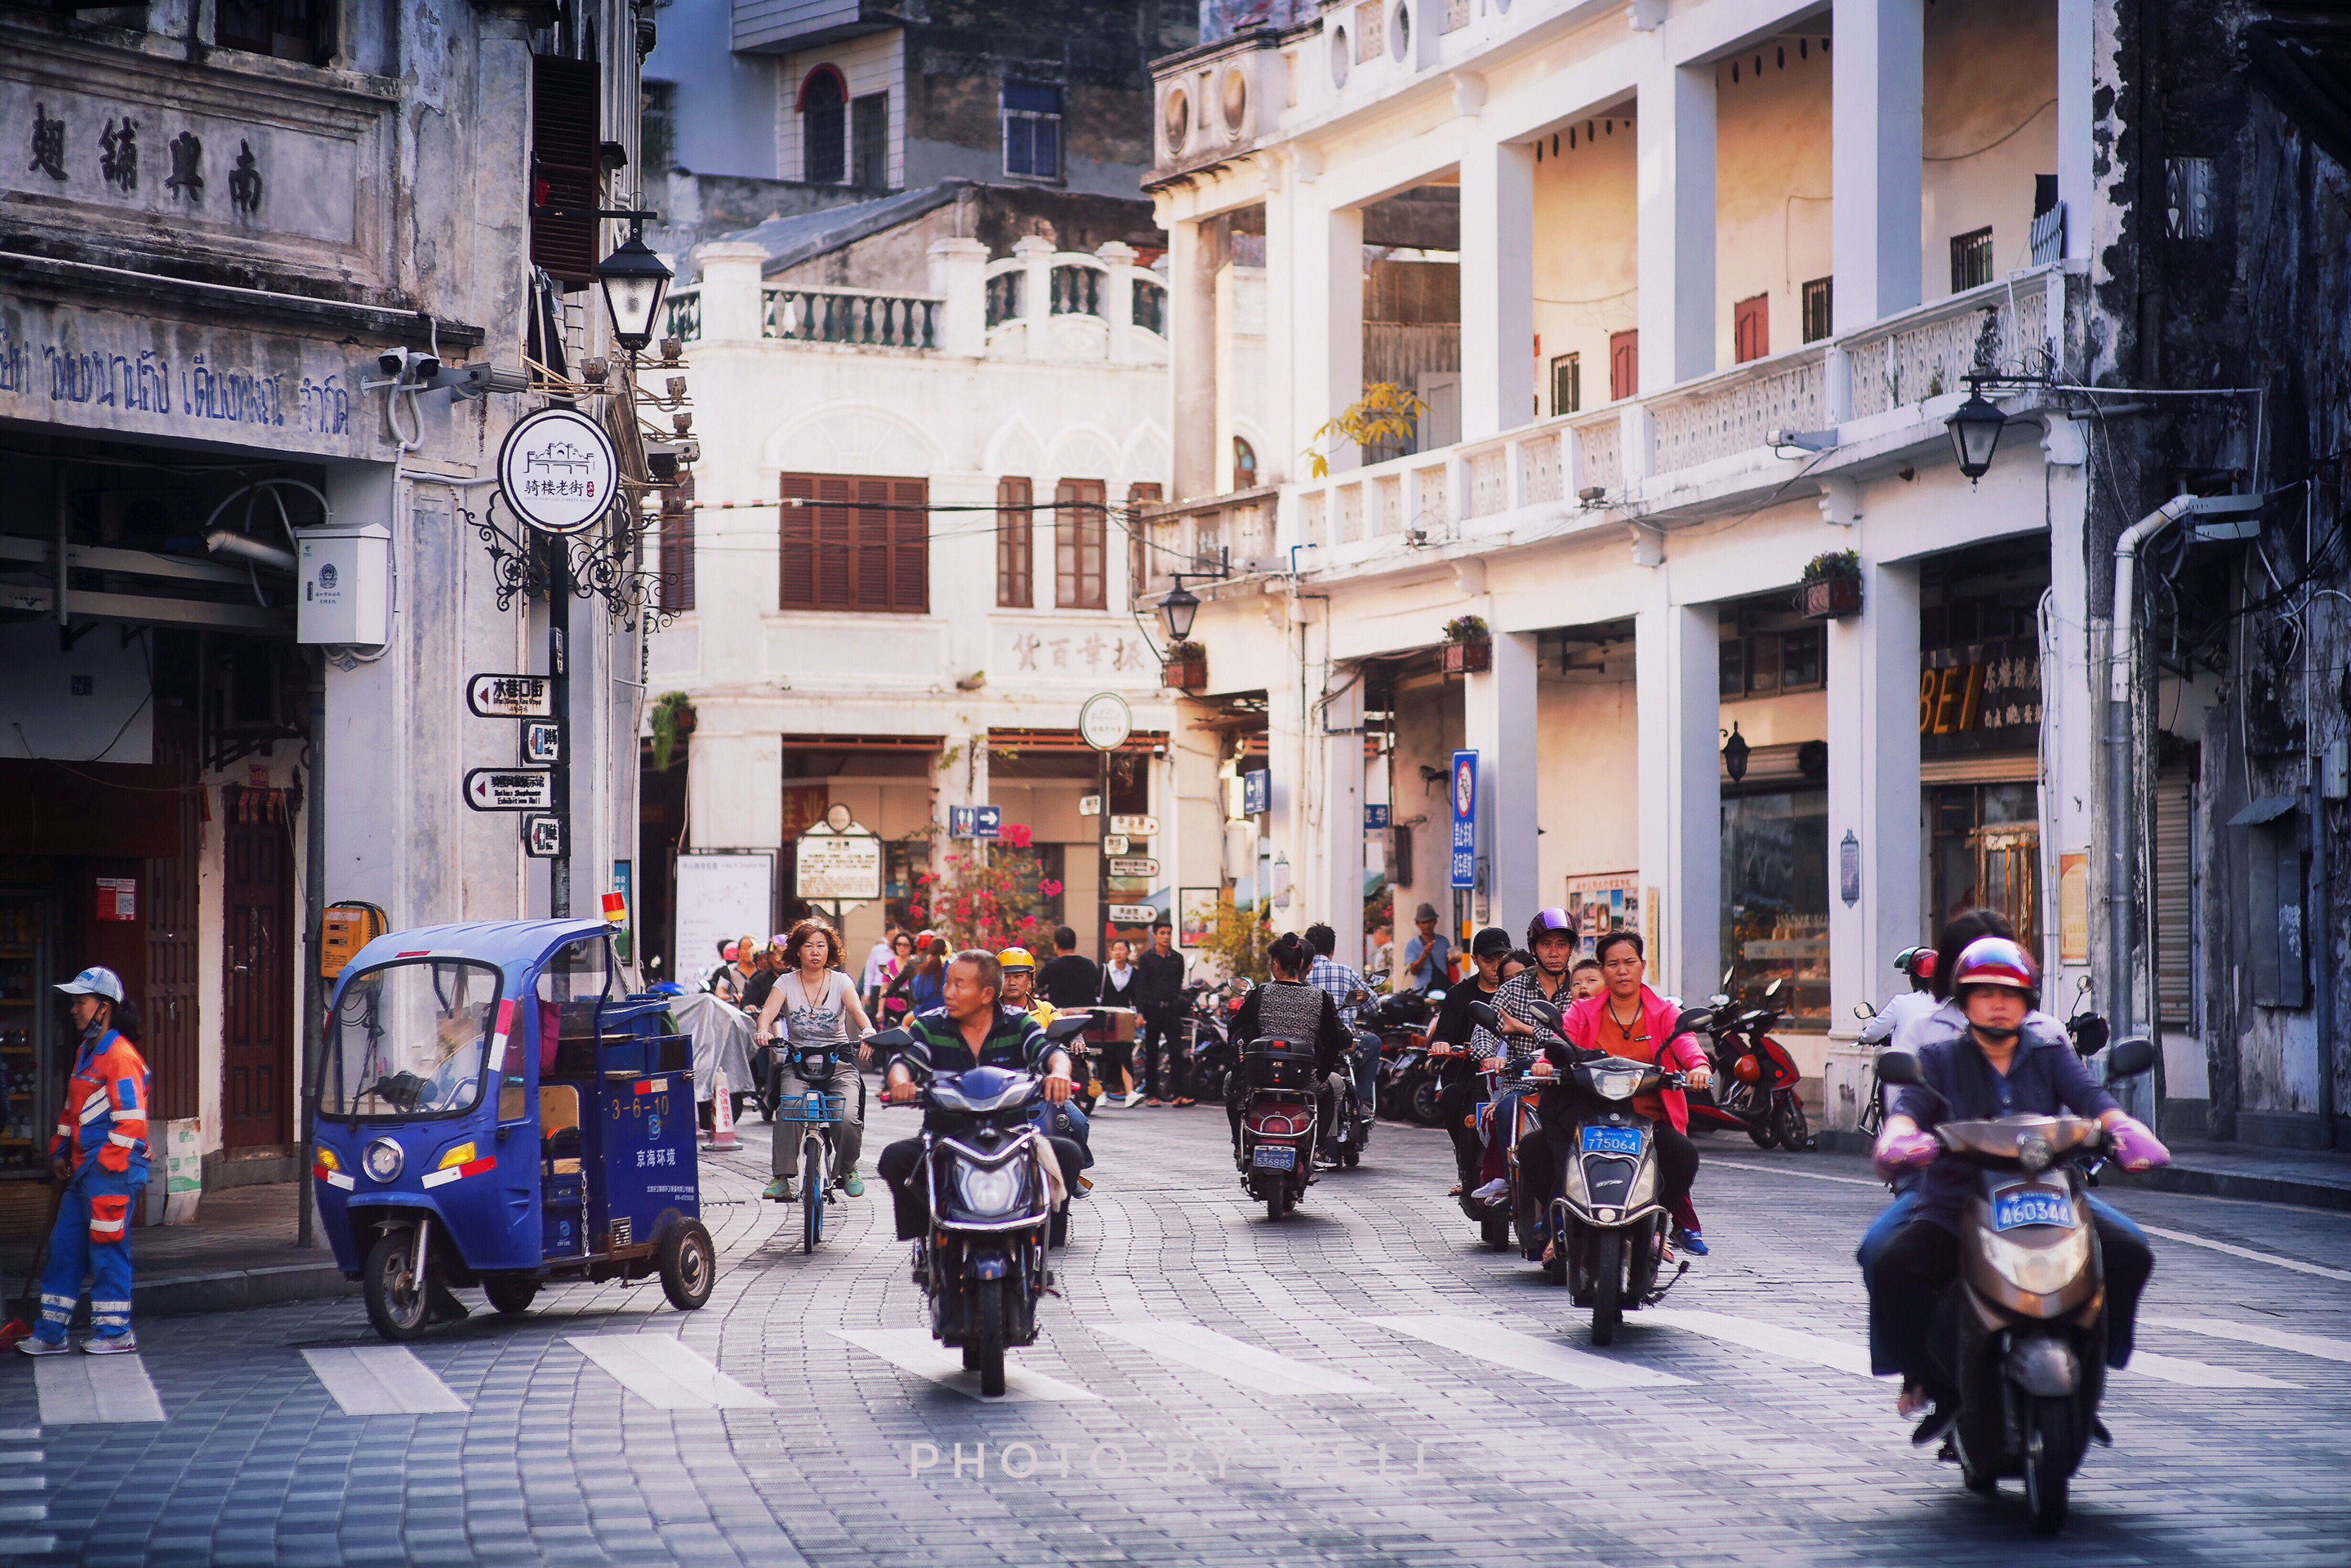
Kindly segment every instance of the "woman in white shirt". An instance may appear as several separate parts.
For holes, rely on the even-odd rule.
[[[840,968],[842,957],[838,936],[821,921],[800,921],[786,940],[783,972],[778,975],[759,1014],[756,1040],[764,1048],[778,1038],[777,1019],[782,1016],[784,1040],[791,1045],[844,1044],[872,1032],[872,1026],[850,978]],[[846,1098],[843,1119],[834,1131],[841,1189],[850,1197],[862,1197],[863,1184],[857,1169],[862,1148],[864,1113],[862,1079],[853,1068],[821,1085],[803,1080],[789,1061],[778,1063],[786,1089],[802,1093],[817,1089]],[[799,1141],[778,1133],[773,1143],[770,1181],[762,1197],[779,1201],[794,1201],[791,1166]],[[870,1048],[861,1043],[854,1053],[860,1066],[870,1057]],[[810,1194],[808,1201],[822,1201],[823,1194]]]
[[[1131,963],[1131,945],[1123,939],[1111,943],[1109,961],[1103,967],[1100,998],[1102,1006],[1139,1010],[1138,972]],[[1105,1103],[1132,1106],[1139,1098],[1140,1089],[1135,1085],[1131,1067],[1133,1042],[1106,1042],[1102,1048],[1101,1073],[1108,1093]],[[1124,1082],[1123,1099],[1116,1084]]]

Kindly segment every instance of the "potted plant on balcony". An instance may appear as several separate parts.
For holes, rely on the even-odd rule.
[[[1859,613],[1863,606],[1862,581],[1857,550],[1846,550],[1819,554],[1808,562],[1801,578],[1798,591],[1801,612],[1807,619],[1818,621],[1836,620]]]
[[[1481,617],[1464,614],[1447,623],[1444,630],[1447,640],[1442,652],[1444,673],[1450,674],[1485,672],[1490,669],[1492,650],[1490,631]]]
[[[1207,682],[1207,653],[1203,644],[1188,640],[1174,642],[1169,647],[1163,662],[1164,684],[1171,689],[1191,692],[1204,690]]]
[[[674,691],[661,695],[654,705],[651,714],[653,761],[656,771],[666,771],[671,767],[677,744],[690,737],[696,726],[696,715],[687,693]]]

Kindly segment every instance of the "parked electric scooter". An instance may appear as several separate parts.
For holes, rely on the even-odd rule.
[[[1562,1195],[1552,1201],[1550,1213],[1551,1277],[1568,1285],[1573,1304],[1590,1309],[1592,1343],[1611,1344],[1625,1311],[1654,1303],[1688,1270],[1687,1260],[1662,1286],[1657,1283],[1672,1216],[1657,1200],[1655,1124],[1632,1107],[1635,1097],[1668,1089],[1688,1090],[1682,1073],[1648,1062],[1601,1054],[1576,1062],[1565,1071],[1565,1100],[1574,1121],[1573,1150],[1562,1174]],[[1686,1009],[1677,1017],[1670,1039],[1703,1029],[1709,1019],[1706,1009]],[[1531,1002],[1532,1019],[1555,1033],[1562,1032],[1560,1010],[1546,1002]]]
[[[2105,1283],[2086,1196],[2090,1167],[2108,1152],[2108,1134],[2095,1121],[2071,1116],[2021,1115],[1986,1121],[1943,1121],[1931,1130],[1944,1155],[1977,1167],[1980,1179],[1962,1218],[1959,1273],[1937,1310],[1930,1335],[1931,1354],[1961,1400],[1949,1441],[1969,1490],[1991,1493],[2002,1477],[2022,1476],[2036,1530],[2053,1534],[2066,1517],[2070,1482],[2091,1440],[2111,1442],[2098,1416],[2106,1368]],[[2116,1043],[2105,1060],[2107,1083],[2148,1071],[2156,1059],[2152,1041],[2137,1036]],[[1918,1062],[1906,1051],[1888,1051],[1879,1063],[1886,1083],[1923,1086]]]
[[[1714,1077],[1709,1088],[1689,1092],[1687,1096],[1692,1129],[1719,1127],[1744,1131],[1760,1148],[1783,1147],[1792,1152],[1816,1148],[1800,1095],[1801,1069],[1784,1047],[1768,1033],[1785,1015],[1771,1004],[1783,984],[1776,977],[1762,990],[1763,1007],[1739,1011],[1726,993],[1709,999],[1712,1010],[1703,1036]]]

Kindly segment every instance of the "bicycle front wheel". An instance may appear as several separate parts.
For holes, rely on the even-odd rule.
[[[824,1214],[827,1204],[826,1179],[828,1175],[821,1138],[812,1137],[804,1140],[802,1153],[803,1253],[812,1253],[822,1239]]]

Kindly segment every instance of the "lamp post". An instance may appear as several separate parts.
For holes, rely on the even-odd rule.
[[[632,356],[643,352],[655,337],[657,319],[674,274],[642,239],[643,219],[653,214],[638,211],[609,212],[601,215],[630,218],[631,235],[598,265],[596,271],[617,340]]]
[[[1180,643],[1187,641],[1202,601],[1184,585],[1190,580],[1212,581],[1228,580],[1230,576],[1229,551],[1228,547],[1221,552],[1216,571],[1172,572],[1173,589],[1160,599],[1159,612],[1172,642]]]
[[[1982,394],[1980,377],[1969,377],[1970,395],[1946,422],[1961,473],[1973,483],[1988,472],[2006,416],[2000,408]]]

